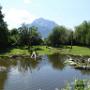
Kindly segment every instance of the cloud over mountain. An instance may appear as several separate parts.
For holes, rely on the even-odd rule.
[[[9,10],[5,12],[5,21],[8,21],[9,28],[17,27],[18,26],[25,22],[26,23],[30,23],[35,19],[35,15],[34,17],[30,12],[26,10],[20,9],[11,8],[10,10],[9,8]],[[11,25],[11,23],[12,23],[12,24]]]

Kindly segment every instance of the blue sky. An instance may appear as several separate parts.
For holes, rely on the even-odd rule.
[[[23,22],[27,23],[31,23],[34,20],[41,17],[47,19],[55,21],[56,23],[60,25],[64,25],[69,28],[72,28],[77,25],[81,23],[82,21],[87,20],[89,21],[90,19],[90,0],[0,0],[0,3],[3,8],[3,12],[5,15],[5,20],[8,24],[9,28],[12,28],[20,26],[20,24],[25,23]]]

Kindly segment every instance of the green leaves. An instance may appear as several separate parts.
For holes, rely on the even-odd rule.
[[[86,21],[84,21],[84,22],[75,28],[75,35],[74,33],[75,37],[75,40],[77,44],[82,45],[90,45],[90,23]]]
[[[4,19],[4,15],[2,13],[2,8],[0,6],[0,49],[5,49],[8,45],[9,34],[8,31],[6,22],[4,22],[3,17]]]
[[[90,90],[90,81],[82,80],[75,80],[73,85],[71,86],[69,83],[66,87],[66,88],[60,90]]]
[[[23,45],[29,45],[27,46],[35,45],[39,45],[40,44],[42,40],[40,34],[37,30],[37,27],[31,26],[33,27],[28,27],[27,25],[23,24],[22,27],[19,28],[20,40],[20,44]]]
[[[82,80],[75,80],[75,82],[74,89],[77,90],[84,90],[85,86],[84,81]]]
[[[58,26],[54,28],[52,32],[49,36],[48,39],[51,44],[51,45],[56,46],[62,45],[66,43],[67,42],[68,34],[67,32],[69,31],[63,26]]]

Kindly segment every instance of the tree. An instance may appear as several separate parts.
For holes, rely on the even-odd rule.
[[[31,32],[31,44],[34,45],[40,45],[42,43],[42,39],[40,33],[38,32],[36,27],[32,27],[30,28]]]
[[[19,34],[18,29],[14,28],[13,29],[9,31],[9,44],[11,45],[15,45],[13,46],[18,45],[19,40],[20,38]]]
[[[40,34],[37,30],[37,27],[31,26],[33,27],[28,27],[27,25],[23,24],[22,27],[19,28],[20,36],[20,44],[23,45],[27,45],[29,49],[31,47],[29,46],[36,45],[40,45],[42,41]]]
[[[22,26],[18,28],[18,30],[20,34],[20,38],[19,43],[21,46],[25,45],[29,44],[28,43],[30,32],[28,30],[28,26],[27,28],[25,24],[22,24]]]
[[[69,43],[70,41],[71,48],[72,50],[73,40],[73,31],[71,31],[69,37]]]
[[[86,44],[87,40],[87,36],[89,31],[89,26],[87,21],[84,21],[83,23],[75,27],[75,40],[78,45],[87,45],[87,42]]]
[[[0,49],[3,49],[7,47],[8,45],[8,41],[9,35],[6,22],[3,20],[4,16],[2,13],[2,7],[0,5]]]
[[[57,46],[65,44],[67,41],[67,35],[66,31],[67,29],[63,26],[58,26],[54,28],[52,32],[49,36],[48,39],[52,46]]]
[[[90,22],[88,22],[88,32],[86,36],[86,42],[87,46],[90,46]]]
[[[86,43],[89,47],[90,44],[90,29],[86,37]]]

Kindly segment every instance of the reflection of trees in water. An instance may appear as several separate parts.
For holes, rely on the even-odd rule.
[[[3,59],[1,60],[0,61],[0,67],[4,67],[4,70],[0,71],[0,90],[3,90],[5,84],[5,80],[6,81],[8,77],[8,73],[10,69],[11,66],[16,66],[17,65],[17,61],[15,60]]]
[[[17,66],[19,71],[24,72],[28,70],[33,71],[31,70],[36,69],[39,63],[38,60],[25,59],[21,59],[23,60],[18,60],[18,64],[17,62],[18,65]]]
[[[86,75],[90,75],[90,70],[85,70],[81,69],[83,70],[75,69],[78,70],[82,73],[80,74]]]
[[[17,64],[17,60],[10,60],[6,59],[8,60],[4,59],[6,60],[0,60],[0,66],[2,66],[8,69],[9,71],[10,66],[16,66]]]
[[[15,67],[17,67],[20,72],[24,72],[24,71],[36,69],[39,63],[39,61],[37,60],[24,59],[20,60],[14,60],[16,59],[12,60],[0,60],[0,67],[4,67],[7,69],[4,71],[0,72],[0,90],[3,90],[5,83],[6,79],[7,81],[8,73],[11,66],[12,68]]]
[[[0,90],[3,90],[5,83],[5,82],[7,79],[7,73],[9,72],[6,71],[4,72],[0,72]]]
[[[32,73],[32,70],[41,68],[44,64],[45,66],[45,62],[41,59],[37,60],[28,59],[27,57],[27,59],[23,59],[17,60],[13,59],[15,60],[1,60],[0,62],[0,66],[7,68],[7,70],[3,72],[0,72],[0,86],[0,90],[4,90],[2,89],[1,88],[4,88],[5,81],[6,81],[8,76],[7,76],[9,71],[7,71],[11,68],[14,68],[15,66],[16,70],[17,68],[19,72],[24,72],[30,70]],[[45,58],[45,60],[48,59],[48,61],[52,64],[53,68],[57,69],[61,69],[61,71],[64,67],[64,59],[65,57],[61,55],[57,54],[52,55],[48,56],[48,58]]]
[[[61,69],[62,70],[65,66],[64,62],[65,58],[65,56],[64,55],[56,54],[52,54],[54,55],[49,55],[48,58],[49,58],[49,62],[52,64],[53,68],[57,69]]]
[[[5,60],[1,60],[0,62],[0,66],[5,67],[8,71],[10,67],[15,68],[13,67],[17,67],[19,71],[24,71],[31,70],[32,68],[32,70],[37,68],[39,63],[40,60],[41,62],[41,59],[37,60],[39,59],[35,60],[28,58],[27,59],[23,58],[24,59],[19,59]]]
[[[10,65],[9,60],[0,60],[0,66],[2,66],[8,68]]]
[[[0,67],[5,67],[7,69],[3,71],[0,71],[0,90],[3,90],[5,83],[6,79],[7,81],[8,74],[8,70],[10,65],[8,59],[7,61],[5,60],[0,60]]]

